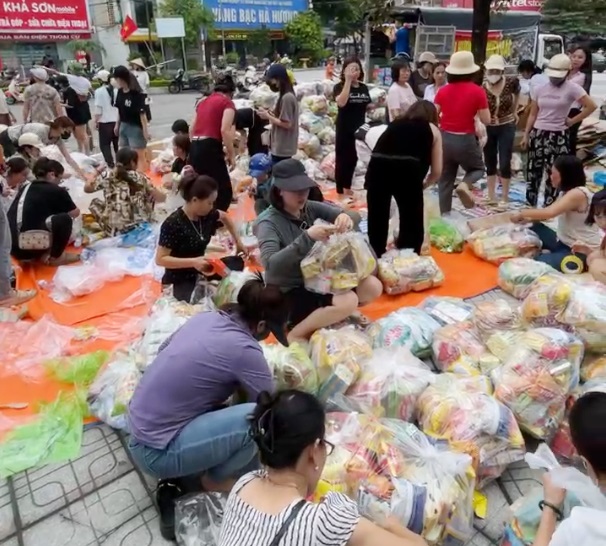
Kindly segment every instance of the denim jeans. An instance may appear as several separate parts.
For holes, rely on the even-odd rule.
[[[556,233],[550,228],[539,222],[537,222],[532,225],[531,229],[536,233],[543,243],[543,250],[549,251],[549,253],[541,254],[535,259],[550,266],[558,271],[566,273],[561,266],[563,259],[573,254],[571,247],[558,240]],[[587,271],[586,259],[586,255],[577,253],[576,255],[583,263],[583,271]]]
[[[12,268],[10,256],[12,241],[9,225],[5,209],[3,203],[0,203],[0,299],[6,298],[10,294],[11,286],[11,280]]]
[[[211,480],[218,482],[231,478],[237,478],[259,467],[256,445],[250,435],[248,417],[254,410],[255,404],[240,404],[201,415],[192,420],[168,445],[165,449],[155,449],[142,444],[132,437],[129,443],[130,452],[140,470],[158,479],[176,478],[190,476],[207,475]]]

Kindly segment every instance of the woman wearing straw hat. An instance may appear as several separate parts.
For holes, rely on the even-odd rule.
[[[491,122],[486,126],[487,134],[487,140],[484,150],[484,157],[488,182],[488,202],[496,202],[497,162],[497,156],[502,188],[502,202],[508,202],[511,176],[511,166],[517,119],[517,108],[520,91],[520,84],[518,78],[505,77],[505,59],[499,55],[491,55],[485,63],[486,75],[485,88],[490,112]]]
[[[569,128],[579,123],[596,110],[597,105],[580,85],[567,79],[572,67],[570,58],[564,54],[558,54],[551,58],[544,72],[549,78],[549,82],[535,90],[521,148],[529,150],[526,171],[527,188],[526,197],[528,204],[533,207],[537,206],[539,193],[545,172],[548,176],[545,182],[544,206],[552,205],[559,191],[551,183],[549,175],[554,162],[559,156],[570,154]],[[572,118],[568,117],[571,107],[576,102],[582,106],[582,111]]]
[[[463,168],[465,172],[463,180],[455,189],[465,208],[472,208],[475,204],[470,187],[484,176],[484,166],[481,148],[476,133],[476,117],[483,124],[490,123],[490,115],[486,93],[474,80],[480,68],[475,62],[473,54],[467,51],[461,51],[453,54],[446,69],[448,84],[440,89],[435,98],[435,104],[440,114],[440,126],[443,142],[443,169],[439,184],[439,193],[440,209],[442,214],[449,213],[452,208],[452,198],[459,167]]]
[[[145,111],[148,122],[152,121],[152,118],[150,106],[151,100],[148,95],[148,91],[150,86],[150,78],[145,65],[141,58],[137,58],[129,61],[130,67],[138,82],[144,96],[145,104]]]

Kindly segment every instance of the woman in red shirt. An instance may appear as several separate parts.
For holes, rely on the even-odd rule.
[[[189,157],[189,163],[197,174],[211,176],[218,184],[218,194],[215,204],[215,208],[222,211],[227,211],[233,198],[233,191],[229,174],[228,166],[235,166],[234,131],[235,107],[232,98],[235,88],[235,84],[231,76],[223,75],[218,78],[213,92],[210,96],[198,103],[195,115],[190,127],[191,143]]]
[[[435,98],[435,104],[440,114],[440,128],[442,132],[443,152],[443,169],[439,184],[439,201],[442,214],[450,212],[452,207],[452,196],[459,167],[464,168],[465,174],[462,182],[455,189],[465,208],[472,208],[475,204],[470,187],[484,176],[484,165],[481,146],[476,135],[475,118],[486,125],[491,121],[486,94],[482,87],[473,82],[480,68],[475,62],[472,52],[462,51],[453,54],[446,69],[448,84],[439,90]]]

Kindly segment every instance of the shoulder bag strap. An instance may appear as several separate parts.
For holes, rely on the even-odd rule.
[[[289,527],[294,520],[297,516],[303,507],[307,502],[305,499],[301,499],[292,509],[289,515],[282,525],[278,532],[272,541],[269,546],[278,546],[280,542],[288,530]]]
[[[17,232],[20,233],[23,219],[23,215],[24,203],[26,195],[32,183],[28,182],[24,186],[21,193],[18,204],[17,209],[16,223],[17,227]]]

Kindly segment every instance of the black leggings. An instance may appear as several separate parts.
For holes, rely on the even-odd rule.
[[[98,127],[99,137],[99,146],[105,161],[110,168],[114,168],[114,158],[112,152],[117,153],[119,139],[115,132],[115,122],[109,122],[105,123],[99,123]]]
[[[337,131],[335,145],[335,181],[338,194],[343,194],[345,189],[351,189],[354,174],[358,159],[354,134],[346,133],[342,131]]]
[[[205,138],[200,140],[194,139],[191,144],[188,162],[193,168],[198,175],[207,175],[214,179],[218,185],[218,196],[215,204],[215,208],[222,211],[227,211],[232,201],[233,195],[233,190],[227,166],[224,155],[222,142],[213,138]]]
[[[66,213],[61,213],[49,217],[46,221],[44,229],[48,229],[51,233],[51,239],[50,258],[59,258],[64,252],[69,243],[72,234],[73,218]],[[32,260],[40,258],[49,252],[49,250],[23,250],[18,248],[18,242],[14,242],[12,251],[12,255],[19,260]]]
[[[569,135],[570,154],[576,156],[577,148],[578,134],[581,124],[581,122],[572,126],[568,129]],[[581,109],[574,108],[569,111],[568,117],[572,118],[576,116],[581,113]]]

